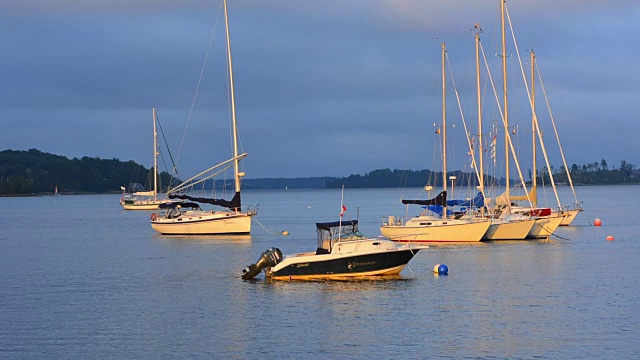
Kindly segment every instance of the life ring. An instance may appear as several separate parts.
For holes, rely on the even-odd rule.
[[[156,219],[156,215],[157,214],[153,213],[151,215],[151,221],[155,221]]]

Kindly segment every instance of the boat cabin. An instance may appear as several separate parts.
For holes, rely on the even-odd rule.
[[[166,210],[166,218],[168,219],[172,218],[176,218],[182,215],[181,209],[194,210],[201,210],[199,204],[191,202],[172,202],[170,203],[164,203],[159,205],[159,210]]]
[[[358,220],[347,220],[345,221],[340,221],[321,223],[316,223],[318,244],[318,247],[316,251],[316,255],[331,253],[334,244],[340,241],[344,241],[350,239],[359,239],[365,236],[358,231]]]

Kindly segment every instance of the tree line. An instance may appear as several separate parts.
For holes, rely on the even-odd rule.
[[[326,188],[339,188],[343,186],[350,188],[364,188],[421,187],[428,185],[442,187],[442,173],[429,170],[392,170],[387,168],[375,170],[363,175],[353,174],[347,177],[337,178],[326,178]],[[602,159],[601,161],[582,165],[573,164],[570,169],[570,176],[575,185],[629,184],[640,184],[640,171],[633,165],[623,160],[617,169],[614,164],[610,169],[606,160]],[[455,175],[454,185],[459,186],[477,186],[477,180],[474,172],[453,171],[447,173],[447,179]],[[556,184],[569,184],[569,179],[563,165],[558,168],[550,167]],[[536,176],[538,184],[550,184],[549,170],[545,166]],[[484,186],[499,185],[504,185],[506,180],[485,175]],[[528,184],[532,182],[532,172],[529,170]],[[511,180],[513,186],[517,180]]]
[[[52,194],[56,186],[60,193],[104,193],[121,192],[121,186],[129,187],[130,184],[140,184],[140,189],[150,189],[153,183],[152,178],[153,171],[131,160],[124,162],[117,159],[101,159],[97,157],[68,158],[31,149],[26,151],[5,150],[0,152],[0,195]],[[283,178],[269,179],[243,179],[243,189],[282,189],[339,188],[343,186],[350,188],[381,188],[404,187],[442,186],[442,172],[427,170],[404,170],[378,169],[363,175],[355,174],[345,177],[324,177],[287,179]],[[570,169],[570,174],[574,184],[583,185],[610,184],[640,184],[640,172],[635,165],[622,161],[618,167],[609,165],[603,158],[601,161],[581,165],[573,164]],[[550,183],[549,173],[552,172],[556,184],[568,183],[568,179],[564,166],[557,168],[551,167],[550,172],[545,166],[537,175],[538,184]],[[456,186],[477,186],[477,181],[474,172],[453,171],[447,174],[447,180],[451,175],[456,177],[454,181]],[[173,178],[174,187],[177,181],[168,172],[160,172],[160,183],[166,187]],[[485,186],[504,184],[505,179],[485,176]],[[221,186],[220,182],[207,187]],[[531,182],[532,175],[530,170],[528,182]]]
[[[0,195],[46,194],[53,193],[57,186],[59,193],[98,193],[121,192],[121,186],[128,186],[132,183],[141,183],[143,187],[148,188],[152,178],[152,171],[133,161],[123,162],[117,159],[101,159],[97,157],[68,158],[63,156],[42,152],[36,149],[31,149],[26,151],[5,150],[0,152]],[[171,177],[167,172],[161,172],[160,177],[161,184],[169,184]]]
[[[617,169],[614,163],[610,168],[605,158],[600,161],[580,165],[572,164],[570,168],[570,176],[574,184],[583,185],[622,184],[635,184],[640,183],[640,172],[636,166],[627,162],[623,159]],[[565,167],[561,166],[557,169],[551,166],[551,172],[556,183],[568,183],[569,181]],[[538,181],[550,182],[549,170],[545,166],[538,177]]]

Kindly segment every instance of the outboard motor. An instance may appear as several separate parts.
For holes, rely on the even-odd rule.
[[[262,270],[264,268],[268,267],[272,267],[278,264],[283,258],[282,252],[278,248],[272,247],[262,253],[256,264],[251,264],[245,269],[243,269],[243,274],[241,277],[246,280],[252,279],[258,275]]]

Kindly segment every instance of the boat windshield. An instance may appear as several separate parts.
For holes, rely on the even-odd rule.
[[[318,248],[321,248],[330,252],[333,244],[339,241],[358,239],[365,237],[358,229],[358,220],[347,220],[340,222],[316,223],[318,244]]]

